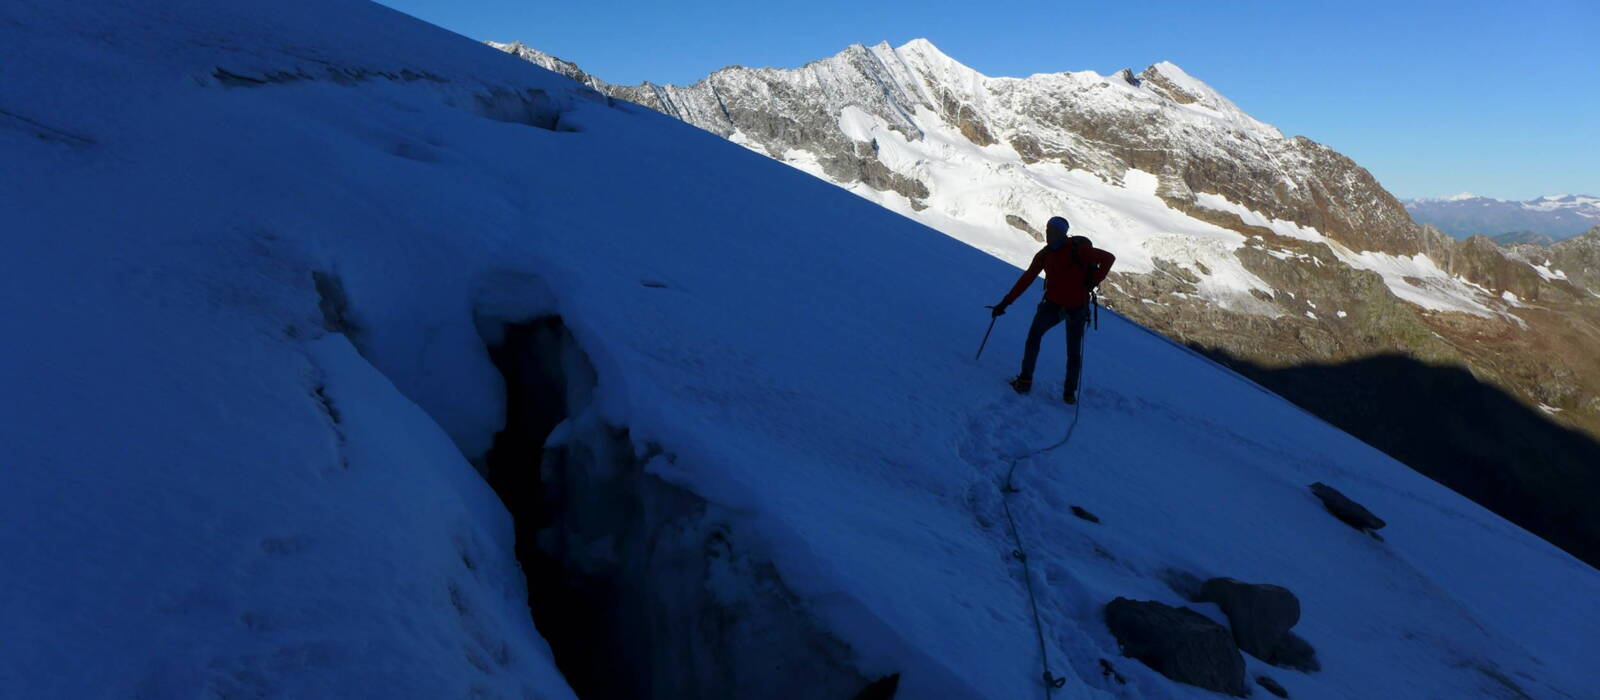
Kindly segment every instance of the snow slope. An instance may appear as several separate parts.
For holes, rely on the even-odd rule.
[[[971,359],[988,303],[1014,279],[1015,268],[836,188],[661,115],[606,98],[509,56],[366,2],[141,2],[0,3],[0,189],[0,396],[0,591],[0,697],[572,697],[528,616],[507,513],[473,469],[503,421],[504,388],[478,333],[487,324],[560,314],[599,377],[593,400],[565,433],[624,427],[655,475],[702,498],[748,556],[769,562],[804,612],[847,647],[863,676],[902,672],[905,698],[1014,698],[1042,692],[1026,597],[1000,518],[998,480],[1012,460],[1058,440],[1072,414],[1046,396],[1020,398],[1005,391],[1026,314],[1002,318],[982,362]],[[1321,673],[1268,670],[1298,698],[1439,697],[1592,698],[1600,573],[1274,397],[1110,313],[1089,341],[1082,421],[1068,446],[1020,461],[1014,506],[1029,548],[1054,671],[1070,677],[1061,697],[1209,697],[1119,657],[1098,610],[1116,595],[1181,602],[1161,580],[1168,569],[1283,584],[1302,598],[1301,634],[1319,649]],[[1332,482],[1390,521],[1381,543],[1327,517],[1304,486]],[[1128,686],[1101,677],[1098,659],[1114,659]],[[1071,503],[1101,515],[1101,526],[1072,518]],[[1043,362],[1038,385],[1049,388],[1062,370]]]

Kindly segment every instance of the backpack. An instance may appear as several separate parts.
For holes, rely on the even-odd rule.
[[[1088,290],[1091,313],[1091,325],[1098,331],[1098,312],[1099,308],[1098,293],[1098,285],[1087,284],[1091,276],[1091,265],[1085,263],[1081,260],[1080,251],[1084,248],[1093,248],[1092,242],[1087,236],[1075,235],[1069,238],[1068,242],[1072,256],[1082,269],[1086,286]]]

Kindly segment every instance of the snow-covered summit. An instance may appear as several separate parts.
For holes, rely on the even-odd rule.
[[[1189,74],[1176,65],[1168,61],[1161,61],[1149,67],[1142,75],[1143,79],[1151,81],[1169,97],[1180,104],[1196,104],[1219,113],[1250,120],[1259,129],[1277,131],[1270,127],[1252,119],[1233,103],[1207,84]]]

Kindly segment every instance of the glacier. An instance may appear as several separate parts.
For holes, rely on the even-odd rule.
[[[1046,694],[1022,574],[1001,520],[1006,497],[1025,538],[1049,656],[1065,697],[1207,698],[1119,654],[1100,612],[1116,596],[1183,604],[1174,576],[1227,576],[1288,586],[1305,605],[1297,632],[1316,646],[1321,672],[1285,671],[1246,656],[1250,677],[1270,674],[1298,698],[1403,697],[1582,698],[1600,686],[1591,658],[1600,624],[1600,573],[1234,374],[1108,311],[1087,342],[1084,400],[1071,442],[1046,452],[1076,416],[1065,405],[1005,389],[1024,325],[1003,317],[982,361],[972,359],[989,303],[1017,274],[993,256],[717,137],[372,3],[338,0],[29,3],[0,2],[0,242],[0,397],[0,591],[0,696],[21,698],[370,697],[576,698],[566,637],[539,629],[544,574],[517,557],[523,521],[563,575],[601,576],[615,587],[613,645],[657,656],[586,659],[662,696],[686,688],[702,697],[839,697],[895,673],[901,698],[1007,698]],[[509,465],[494,456],[519,429],[544,438],[526,485],[558,503],[513,514],[489,483]],[[1332,519],[1305,488],[1316,480],[1336,485],[1390,521],[1379,542]],[[512,422],[517,400],[545,406],[542,421]],[[1020,494],[1001,495],[999,483],[1014,462]],[[547,328],[544,341],[516,344],[528,327]],[[1039,385],[1060,381],[1060,367],[1043,364]],[[1072,516],[1072,505],[1100,515],[1098,525]]]

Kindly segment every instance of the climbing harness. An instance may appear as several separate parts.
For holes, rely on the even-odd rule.
[[[1043,668],[1042,679],[1045,689],[1045,699],[1049,700],[1053,691],[1065,686],[1066,676],[1056,676],[1050,668],[1042,621],[1032,583],[1031,571],[1020,533],[1009,505],[1009,495],[1020,492],[1013,484],[1013,478],[1018,465],[1025,460],[1033,458],[1065,445],[1070,441],[1079,422],[1082,406],[1074,403],[1073,418],[1064,436],[1054,444],[1011,459],[1002,490],[1002,505],[1014,546],[1011,556],[1022,564],[1026,591],[1028,596]],[[1080,365],[1080,382],[1083,369]],[[1079,362],[1084,362],[1080,355]]]

